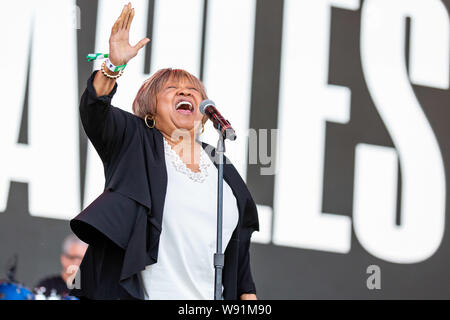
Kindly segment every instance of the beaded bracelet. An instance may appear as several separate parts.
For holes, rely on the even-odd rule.
[[[117,79],[122,76],[124,71],[123,69],[119,71],[119,74],[113,76],[113,75],[108,74],[105,70],[106,65],[106,61],[104,61],[101,67],[101,70],[104,76],[110,79],[116,80]]]

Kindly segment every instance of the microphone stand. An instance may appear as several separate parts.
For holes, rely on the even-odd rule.
[[[223,167],[224,163],[225,143],[225,138],[221,130],[220,124],[217,129],[219,133],[218,145],[217,146],[215,159],[218,161],[218,182],[217,205],[217,242],[216,251],[217,251],[214,255],[215,279],[215,288],[214,286],[215,294],[215,300],[223,300],[222,295],[222,273],[224,265],[224,261],[225,257],[222,251],[222,238],[223,216]]]

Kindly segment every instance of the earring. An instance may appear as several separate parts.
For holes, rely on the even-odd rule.
[[[156,121],[153,117],[152,115],[146,115],[145,118],[145,122],[148,128],[152,129],[155,128],[156,122]],[[148,119],[152,120],[153,122],[153,124],[151,125],[148,124]]]

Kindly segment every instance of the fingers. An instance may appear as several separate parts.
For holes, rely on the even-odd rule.
[[[134,8],[133,8],[130,13],[126,29],[129,30],[130,30],[131,25],[135,15],[135,11]]]
[[[117,32],[119,28],[118,26],[119,24],[120,19],[118,19],[115,23],[112,28],[112,34],[118,33]]]
[[[131,3],[128,3],[124,9],[125,10],[124,15],[122,18],[122,29],[126,29],[127,27],[129,18],[132,11]]]
[[[116,21],[112,28],[112,34],[116,33],[117,32],[122,28],[126,15],[125,15],[129,6],[130,5],[125,5],[123,9],[120,16],[119,17]]]
[[[146,44],[150,42],[150,39],[146,38],[143,39],[137,43],[134,47],[136,50],[137,51],[141,50]]]

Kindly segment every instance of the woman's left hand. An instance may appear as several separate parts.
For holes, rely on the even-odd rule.
[[[243,294],[240,296],[240,300],[258,300],[256,294]]]

